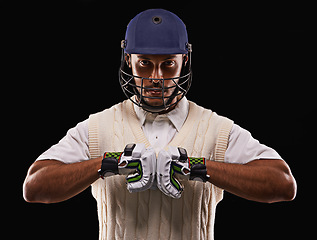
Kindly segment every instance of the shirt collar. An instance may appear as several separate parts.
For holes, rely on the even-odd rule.
[[[189,110],[189,105],[188,101],[186,97],[183,97],[179,103],[178,103],[174,109],[166,114],[161,114],[169,119],[176,129],[179,132],[185,121],[187,117]],[[142,127],[145,123],[145,121],[151,118],[155,118],[159,114],[154,114],[146,111],[144,110],[140,107],[135,104],[133,105],[134,109],[137,116]]]

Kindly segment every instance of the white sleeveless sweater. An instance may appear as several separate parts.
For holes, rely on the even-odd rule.
[[[125,177],[117,175],[104,180],[100,179],[92,184],[92,193],[97,202],[99,223],[99,239],[173,239],[213,239],[213,231],[216,205],[223,198],[223,190],[208,182],[204,183],[193,181],[183,181],[184,191],[180,199],[175,199],[168,197],[158,190],[149,190],[137,193],[129,193],[126,188]],[[204,157],[212,160],[223,161],[228,142],[229,134],[233,124],[232,120],[219,116],[211,111],[198,106],[194,103],[189,101],[189,114],[180,132],[175,136],[169,145],[185,148],[191,157]],[[134,110],[132,101],[127,100],[99,113],[91,115],[89,119],[89,150],[92,158],[100,157],[105,151],[122,151],[127,143],[145,143],[146,147],[150,145],[143,132]]]

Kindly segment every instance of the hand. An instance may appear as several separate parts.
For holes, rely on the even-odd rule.
[[[117,174],[123,175],[127,175],[126,179],[127,181],[127,188],[130,192],[134,192],[143,191],[149,189],[152,185],[154,180],[156,169],[156,156],[155,151],[151,148],[145,149],[145,144],[127,144],[123,152],[107,152],[104,154],[104,158],[102,162],[102,166],[99,172],[102,178],[110,176]]]
[[[118,164],[119,174],[127,175],[126,179],[127,181],[127,189],[131,192],[136,192],[143,191],[149,189],[152,185],[154,180],[156,169],[156,155],[154,149],[152,148],[145,149],[145,144],[128,144],[126,147],[124,152]]]
[[[171,147],[170,145],[168,152],[161,150],[158,155],[157,164],[157,185],[160,190],[166,195],[175,198],[180,198],[183,190],[183,186],[180,182],[176,177],[175,174],[182,176],[187,179],[189,179],[190,172],[188,159],[186,155],[182,154],[187,151],[181,148]]]

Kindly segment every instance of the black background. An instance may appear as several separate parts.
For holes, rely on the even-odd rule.
[[[58,204],[29,204],[23,200],[22,185],[28,168],[40,154],[61,139],[69,128],[88,118],[89,114],[103,110],[125,99],[118,82],[117,76],[121,53],[120,44],[129,21],[139,12],[149,8],[164,8],[177,14],[186,24],[190,42],[193,46],[193,84],[187,97],[196,103],[234,120],[236,124],[250,131],[255,138],[278,151],[290,166],[298,184],[298,193],[295,201],[271,204],[256,203],[225,193],[224,199],[217,207],[215,230],[215,240],[228,239],[233,236],[246,239],[285,239],[309,230],[308,216],[313,211],[309,195],[310,162],[315,158],[307,153],[314,148],[308,145],[313,143],[308,137],[313,138],[313,75],[309,72],[313,69],[312,31],[310,27],[310,6],[295,4],[291,5],[239,4],[224,3],[220,6],[213,3],[165,3],[118,2],[84,0],[80,1],[14,1],[2,4],[3,42],[2,115],[6,144],[3,150],[3,186],[2,197],[12,214],[6,216],[9,233],[22,238],[45,239],[98,239],[98,224],[95,199],[90,195],[90,188],[72,199]]]

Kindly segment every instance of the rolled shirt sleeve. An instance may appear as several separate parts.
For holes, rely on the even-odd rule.
[[[69,129],[66,135],[56,144],[51,147],[37,158],[36,161],[50,159],[57,160],[63,162],[67,164],[72,163],[85,161],[90,159],[89,149],[88,142],[88,119],[84,121],[77,124],[76,127]]]
[[[225,155],[225,162],[230,163],[245,164],[249,162],[254,160],[265,159],[282,159],[280,155],[273,149],[261,143],[257,140],[253,138],[250,132],[246,130],[235,124],[234,124],[230,134],[228,145]]]

